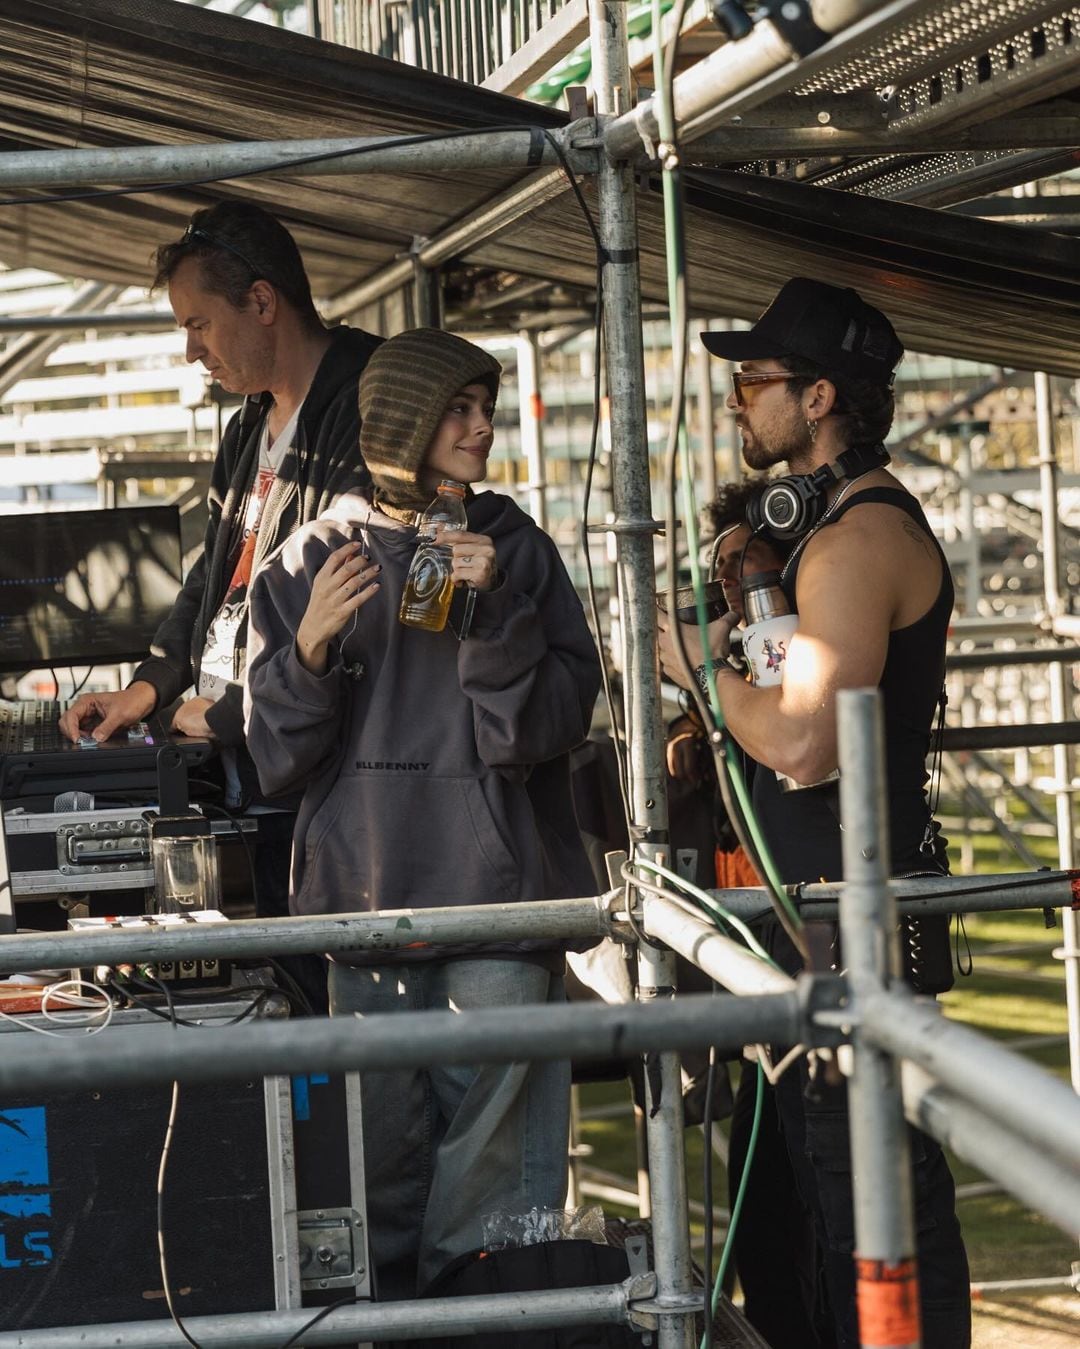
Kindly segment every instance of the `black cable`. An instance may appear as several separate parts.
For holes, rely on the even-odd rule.
[[[242,818],[229,808],[219,802],[202,802],[203,810],[212,813],[217,813],[230,822],[244,850],[251,888],[253,904],[255,902],[256,876],[254,857],[243,827]]]
[[[89,680],[94,668],[93,666],[88,666],[82,679],[76,683],[74,673],[74,668],[70,666],[70,671],[73,687],[71,697],[72,701],[80,694]]]
[[[601,670],[602,686],[610,724],[612,743],[615,755],[617,776],[628,846],[633,847],[633,830],[625,747],[621,725],[615,702],[606,656],[590,550],[589,525],[589,512],[599,436],[601,348],[601,292],[598,288],[597,295],[594,353],[594,411],[582,507],[582,540],[589,607]],[[601,284],[598,270],[598,286]]]
[[[1080,873],[1072,870],[1045,873],[1030,873],[1011,881],[998,882],[994,884],[966,887],[944,891],[950,898],[998,892],[1022,888],[1035,884],[1058,884]],[[811,898],[806,902],[814,902]]]
[[[318,1323],[332,1312],[343,1306],[355,1304],[359,1299],[355,1296],[340,1299],[324,1307],[285,1342],[279,1349],[290,1349],[299,1344],[301,1337],[305,1335]]]
[[[304,1015],[313,1017],[318,1015],[302,987],[277,958],[267,956],[267,960],[279,979],[284,980],[288,987],[277,989],[293,1006],[297,1006]]]
[[[144,1000],[151,992],[157,992],[132,976],[128,976],[122,981],[112,978],[106,981],[106,987],[123,997],[129,1004],[157,1018],[168,1022],[175,1027],[198,1028],[198,1023],[181,1018],[176,1011],[172,994],[166,991],[166,984],[160,984],[161,990],[165,992],[168,1011],[163,1011]],[[132,989],[131,985],[140,985],[143,990],[142,994]]]
[[[279,978],[289,986],[278,990],[287,998],[291,1006],[298,1007],[303,1014],[310,1016],[318,1015],[303,988],[276,957],[268,956],[266,960]],[[203,809],[212,812],[217,812],[230,821],[244,849],[253,899],[256,891],[256,877],[254,857],[240,817],[223,805],[216,803],[203,803]]]
[[[125,982],[110,980],[108,986],[127,997],[132,1004],[158,1018],[168,1020],[175,1026],[198,1029],[207,1028],[203,1022],[181,1019],[176,1010],[176,1002],[180,1000],[187,1002],[205,1002],[205,995],[192,990],[181,992],[171,990],[167,982],[148,975],[146,980],[133,976],[127,976]],[[221,1023],[223,1025],[234,1025],[254,1015],[267,1000],[279,991],[274,989],[260,989],[251,1001],[235,1016]],[[159,990],[164,996],[169,1009],[168,1014],[140,999]],[[130,991],[130,984],[142,990],[141,996]]]
[[[754,539],[764,528],[763,524],[756,529],[749,531],[746,539],[740,553],[737,574],[737,583],[741,589],[744,576],[745,564],[746,555],[750,544]]]
[[[607,251],[603,244],[598,228],[571,167],[559,142],[550,131],[544,130],[543,134],[558,159],[577,201],[593,239],[597,257],[597,264],[600,269],[608,259]]]
[[[271,165],[225,172],[210,176],[167,182],[60,194],[49,196],[0,199],[0,206],[49,205],[191,188],[275,173],[313,163],[328,162],[341,158],[371,153],[404,145],[420,144],[459,139],[473,135],[491,135],[517,131],[532,133],[540,129],[528,124],[512,124],[500,126],[488,126],[437,133],[433,132],[385,140],[377,145],[358,146],[285,159]],[[550,133],[545,130],[544,135],[550,140]]]
[[[589,511],[599,440],[601,394],[603,294],[603,269],[608,255],[587,202],[559,143],[549,132],[545,136],[559,160],[594,242],[595,258],[594,351],[594,407],[582,507],[581,537],[590,614],[601,670],[602,686],[609,719],[628,846],[632,848],[633,832],[625,749],[606,659],[590,550],[589,527]]]
[[[268,987],[256,990],[252,1003],[247,1004],[243,1016],[249,1015],[266,1001],[274,997],[279,996],[304,1011],[308,1005],[302,995],[302,989],[299,995],[288,989]],[[172,1000],[177,1006],[192,1005],[206,1005],[209,990],[202,988],[182,991],[178,989],[171,989]],[[147,997],[158,991],[133,979],[131,982],[139,982],[140,986],[146,989]],[[207,1028],[204,1023],[196,1022],[181,1023],[197,1028]],[[122,992],[126,991],[126,985],[121,983],[116,985],[117,991]],[[138,1002],[145,1011],[153,1012],[153,1007]]]
[[[647,882],[641,882],[632,871],[629,862],[622,867],[622,875],[627,882],[625,910],[628,924],[639,946],[647,946],[653,949],[661,949],[657,942],[653,941],[648,938],[633,912],[633,907],[630,892],[631,888],[640,888],[655,894],[662,894],[660,888]]]
[[[175,1026],[182,1024],[195,1024],[193,1023],[181,1023],[177,1018],[176,1010],[172,992],[166,982],[148,974],[147,982],[144,986],[149,988],[156,987],[164,996],[168,1009],[169,1014]],[[133,979],[132,982],[142,983],[142,981]]]

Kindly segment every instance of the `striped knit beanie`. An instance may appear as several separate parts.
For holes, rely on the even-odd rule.
[[[420,490],[417,480],[422,461],[451,398],[471,383],[487,385],[494,399],[497,395],[502,366],[481,348],[447,331],[425,328],[407,331],[383,342],[371,356],[359,382],[360,450],[375,483],[375,504],[402,519],[428,506],[430,493]]]

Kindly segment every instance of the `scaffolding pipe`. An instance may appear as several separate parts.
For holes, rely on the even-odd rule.
[[[1080,662],[1080,646],[1064,646],[1010,650],[981,651],[957,653],[947,657],[947,672],[971,670],[979,671],[990,668],[1035,665],[1068,664]]]
[[[706,994],[660,999],[648,1006],[635,1003],[506,1007],[461,1012],[413,1011],[407,1016],[385,1014],[236,1024],[225,1034],[169,1034],[148,1054],[144,1035],[137,1030],[111,1029],[108,1034],[89,1037],[83,1032],[46,1041],[24,1032],[6,1034],[0,1062],[0,1092],[134,1086],[163,1083],[224,1081],[313,1072],[379,1072],[440,1065],[561,1060],[607,1061],[632,1055],[711,1046],[734,1050],[747,1043],[798,1043],[807,1032],[800,993],[790,992],[750,998],[719,998]],[[659,1263],[670,1259],[657,1244]]]
[[[664,730],[656,655],[655,574],[651,485],[649,469],[635,187],[633,167],[601,158],[597,181],[599,234],[605,253],[603,267],[603,336],[612,451],[612,487],[618,592],[621,613],[623,687],[631,842],[634,856],[657,862],[668,861],[666,782],[663,754]],[[695,1349],[694,1313],[684,1310],[693,1294],[687,1205],[680,1066],[675,1045],[667,1044],[657,1056],[659,1074],[647,1073],[651,1098],[646,1114],[650,1187],[658,1303],[674,1309],[659,1327],[659,1349]],[[626,5],[612,0],[590,0],[589,11],[594,94],[598,121],[602,126],[630,107],[632,86],[627,51]],[[655,1012],[671,1004],[676,982],[674,955],[642,942],[638,948],[638,998]]]
[[[43,367],[48,356],[66,341],[64,332],[54,332],[45,336],[28,334],[15,342],[0,355],[0,398],[4,397],[17,382]],[[124,287],[91,281],[78,289],[68,303],[57,310],[57,315],[78,315],[114,301],[123,291]]]
[[[558,155],[540,128],[432,137],[359,137],[210,143],[175,146],[127,146],[91,149],[44,149],[4,153],[0,158],[0,189],[187,183],[197,180],[226,181],[237,176],[281,172],[295,178],[366,173],[456,172],[503,167],[535,168],[560,164]],[[576,173],[595,171],[595,153],[575,149],[564,130],[551,130]]]
[[[902,1091],[907,1118],[987,1176],[994,1178],[1022,1203],[1056,1222],[1067,1234],[1075,1236],[1080,1227],[1080,1174],[1068,1173],[1031,1143],[987,1117],[983,1109],[956,1096],[918,1066],[906,1062],[902,1067]]]
[[[794,87],[822,69],[835,68],[848,52],[864,46],[875,34],[902,20],[912,20],[938,2],[933,0],[811,0],[812,18],[825,32],[839,35],[802,59],[794,57],[791,46],[769,19],[759,20],[745,38],[727,43],[674,80],[673,92],[675,121],[680,140],[687,143],[740,113]],[[618,119],[604,130],[604,148],[611,160],[623,160],[641,152],[643,146],[652,153],[660,137],[655,95]]]
[[[498,194],[459,222],[418,246],[413,253],[321,303],[320,311],[328,320],[337,320],[378,301],[412,281],[415,263],[430,269],[463,254],[567,190],[567,179],[561,170],[540,175]]]
[[[517,941],[532,936],[573,939],[608,936],[617,924],[612,908],[622,900],[616,896],[437,909],[396,910],[383,913],[240,920],[185,925],[181,928],[111,929],[90,932],[62,931],[5,936],[0,943],[0,973],[218,957],[226,960],[273,955],[370,951],[389,954],[415,942],[442,945],[482,940]],[[1067,908],[1078,902],[1080,875],[1039,871],[1025,882],[1023,873],[969,877],[927,877],[888,881],[901,916]],[[835,919],[842,885],[822,883],[787,888],[804,918]],[[746,922],[772,911],[766,890],[761,887],[708,891],[720,906]]]
[[[1013,372],[999,369],[995,375],[954,401],[945,408],[929,417],[917,427],[897,440],[890,443],[889,449],[895,456],[917,445],[928,432],[953,424],[961,412],[968,411],[978,403],[1001,388]],[[954,467],[920,456],[920,461],[938,467],[945,473],[956,476],[957,471]]]
[[[950,751],[968,749],[996,749],[1067,745],[1080,742],[1080,722],[1060,720],[1060,710],[1057,721],[1020,725],[973,727],[946,727],[942,733],[941,742],[943,750]],[[1052,667],[1063,673],[1061,665]]]
[[[948,1021],[933,1002],[914,999],[900,988],[862,1001],[858,1007],[862,1034],[878,1047],[916,1063],[955,1094],[1075,1174],[1080,1174],[1080,1100],[1067,1084],[1008,1049],[957,1023]]]
[[[791,977],[754,955],[744,946],[722,935],[710,924],[693,916],[668,900],[646,894],[642,896],[643,926],[646,933],[664,942],[734,994],[747,995],[788,991],[796,987]]]
[[[308,1331],[312,1308],[185,1317],[184,1324],[195,1343],[221,1349],[277,1349],[303,1331],[304,1346],[354,1344],[358,1341],[407,1341],[431,1334],[456,1335],[505,1333],[509,1338],[525,1331],[571,1325],[615,1325],[628,1323],[631,1298],[647,1297],[652,1278],[645,1276],[622,1283],[573,1289],[436,1299],[381,1305],[365,1304],[337,1307]],[[159,1320],[17,1331],[0,1333],[0,1349],[161,1349],[181,1349],[188,1343],[170,1320]]]
[[[714,396],[712,382],[712,356],[698,340],[693,349],[697,380],[699,433],[700,437],[699,450],[703,499],[707,503],[713,502],[717,493],[716,436]]]
[[[521,330],[517,340],[517,365],[521,451],[527,467],[528,478],[527,487],[529,513],[541,530],[548,530],[547,489],[544,444],[544,408],[541,384],[541,370],[539,344],[535,331]]]
[[[1076,873],[1038,872],[1026,883],[1022,873],[968,877],[921,877],[889,880],[888,887],[900,916],[1055,909],[1068,909],[1076,904],[1080,880]],[[787,888],[803,919],[837,919],[839,897],[843,891],[843,884],[817,883]],[[744,922],[752,921],[769,913],[772,907],[763,887],[708,891],[718,904]]]
[[[895,1347],[919,1349],[918,1288],[910,1147],[900,1091],[899,1070],[890,1053],[868,1038],[857,1023],[853,1032],[854,1062],[848,1090],[855,1231],[856,1287],[860,1313],[860,1344],[868,1347],[880,1344],[863,1323],[863,1306],[887,1307],[892,1313]],[[877,689],[840,690],[837,700],[844,885],[840,900],[840,934],[847,971],[849,995],[857,1016],[864,1000],[879,996],[901,973],[896,907],[887,884],[888,839],[884,741],[881,696]]]
[[[134,310],[106,312],[92,310],[75,314],[63,313],[43,315],[0,317],[0,333],[80,331],[92,329],[129,329],[141,333],[153,329],[176,329],[176,319],[170,310]]]
[[[0,972],[168,961],[206,957],[232,959],[285,954],[371,952],[385,957],[418,944],[438,945],[522,941],[528,939],[598,939],[611,933],[610,896],[440,908],[390,910],[383,912],[186,924],[182,927],[145,927],[140,930],[118,928],[86,932],[55,932],[12,935],[0,940]]]
[[[1034,375],[1041,497],[1044,596],[1048,614],[1054,619],[1061,615],[1066,608],[1061,591],[1060,533],[1058,509],[1058,462],[1050,378],[1044,371]],[[1080,920],[1074,910],[1063,913],[1064,961],[1071,1080],[1075,1091],[1080,1092]],[[1055,804],[1060,867],[1071,868],[1075,861],[1071,741],[1062,741],[1053,747],[1053,771],[1055,783]],[[1050,714],[1053,721],[1060,723],[1071,717],[1071,700],[1065,668],[1058,663],[1049,670]]]

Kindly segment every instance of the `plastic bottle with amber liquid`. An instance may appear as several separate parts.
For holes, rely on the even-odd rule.
[[[774,570],[751,574],[744,578],[742,584],[743,607],[746,624],[743,633],[743,655],[749,671],[751,681],[756,687],[782,684],[788,646],[798,627],[798,616],[792,612],[781,585],[779,572]],[[781,790],[786,792],[820,786],[839,778],[839,771],[835,770],[825,778],[810,784],[800,783],[781,773],[776,774]]]
[[[452,574],[452,549],[447,545],[436,540],[436,526],[442,526],[442,532],[467,529],[467,521],[464,502],[465,486],[452,480],[443,480],[438,486],[436,496],[421,516],[417,524],[418,546],[407,575],[399,611],[399,619],[402,624],[435,632],[443,630],[447,621],[454,589]]]

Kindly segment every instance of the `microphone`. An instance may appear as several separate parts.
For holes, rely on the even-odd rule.
[[[53,813],[64,813],[93,810],[95,803],[94,796],[89,792],[77,790],[72,790],[60,794],[54,797],[53,806]]]

